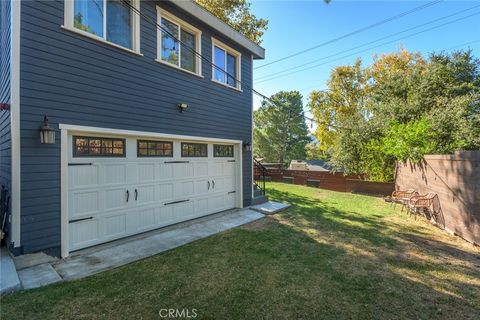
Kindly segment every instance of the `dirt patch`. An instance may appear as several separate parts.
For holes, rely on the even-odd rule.
[[[242,228],[246,230],[258,231],[267,229],[268,228],[273,224],[273,220],[271,217],[265,216],[267,217],[262,218],[247,224],[243,225]]]

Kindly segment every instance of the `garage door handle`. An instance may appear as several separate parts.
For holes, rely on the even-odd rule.
[[[129,200],[129,190],[127,190],[126,193],[127,196],[126,201],[127,203]]]
[[[210,181],[207,181],[207,190],[211,189],[210,188]]]
[[[137,201],[138,196],[138,192],[136,188],[135,190],[135,201]]]
[[[215,183],[213,179],[212,181],[212,189],[216,188],[215,187]]]

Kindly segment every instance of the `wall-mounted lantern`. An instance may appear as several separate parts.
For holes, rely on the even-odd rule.
[[[54,144],[55,142],[55,129],[54,129],[49,125],[47,116],[44,116],[44,124],[40,127],[39,132],[40,130],[40,140],[42,144]]]
[[[182,113],[187,110],[188,106],[186,103],[181,103],[177,105],[178,109],[179,109],[180,113]]]
[[[245,151],[250,152],[252,149],[252,145],[250,141],[248,140],[247,140],[243,142],[243,146]]]

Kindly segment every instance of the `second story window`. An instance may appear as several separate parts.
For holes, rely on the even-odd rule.
[[[201,31],[167,12],[157,6],[158,21],[161,27],[157,32],[158,38],[158,54],[157,61],[158,61],[194,74],[201,75],[201,61],[199,56],[195,52],[201,53]]]
[[[139,52],[139,18],[132,8],[139,11],[139,0],[67,0],[65,3],[65,27],[71,30],[123,48]]]
[[[216,40],[212,38],[213,61],[214,65],[212,68],[212,80],[233,88],[240,89],[241,87],[240,79],[241,61],[241,54],[233,49]]]

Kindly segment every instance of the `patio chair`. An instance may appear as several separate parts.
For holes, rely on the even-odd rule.
[[[408,204],[408,208],[410,213],[414,214],[415,219],[416,221],[416,216],[419,211],[430,210],[433,206],[433,202],[437,194],[433,192],[430,192],[424,195],[415,195],[410,198]],[[435,214],[434,211],[433,214]]]
[[[409,189],[407,190],[396,190],[392,192],[391,198],[391,202],[394,206],[398,203],[402,205],[402,213],[405,206],[406,208],[410,199],[410,198],[420,194],[414,189]]]

